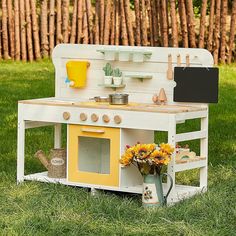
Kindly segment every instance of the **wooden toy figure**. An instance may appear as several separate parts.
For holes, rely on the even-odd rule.
[[[161,103],[163,106],[167,100],[166,94],[164,88],[161,88],[160,92],[159,93],[158,99]]]

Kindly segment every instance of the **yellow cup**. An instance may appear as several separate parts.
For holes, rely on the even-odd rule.
[[[76,88],[81,88],[86,86],[87,74],[87,69],[89,65],[89,62],[85,61],[69,61],[66,63],[67,75],[69,80],[73,82],[70,86]]]

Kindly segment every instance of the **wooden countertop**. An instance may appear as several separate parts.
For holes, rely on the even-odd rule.
[[[87,108],[103,109],[120,110],[135,111],[146,112],[167,113],[174,113],[190,112],[207,110],[207,107],[193,106],[170,105],[157,105],[152,103],[148,104],[144,103],[135,103],[131,102],[127,105],[111,105],[108,103],[100,103],[92,101],[80,101],[66,100],[54,98],[45,98],[41,99],[25,100],[19,101],[19,103],[24,104],[40,105],[59,106],[65,106]]]

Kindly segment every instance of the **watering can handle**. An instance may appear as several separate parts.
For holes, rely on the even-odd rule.
[[[171,176],[167,173],[163,173],[161,176],[162,179],[163,175],[167,176],[169,178],[170,182],[170,186],[167,192],[166,196],[164,196],[164,201],[166,204],[167,198],[173,186],[173,180]]]

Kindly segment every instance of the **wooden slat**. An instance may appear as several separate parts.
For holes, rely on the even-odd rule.
[[[198,161],[194,161],[185,163],[176,164],[174,170],[176,171],[174,172],[179,172],[181,171],[193,169],[198,168],[206,167],[207,165],[207,160],[196,160]]]
[[[176,134],[176,142],[186,141],[188,140],[192,140],[205,138],[207,137],[207,133],[204,129],[204,131],[197,131],[186,133]]]

